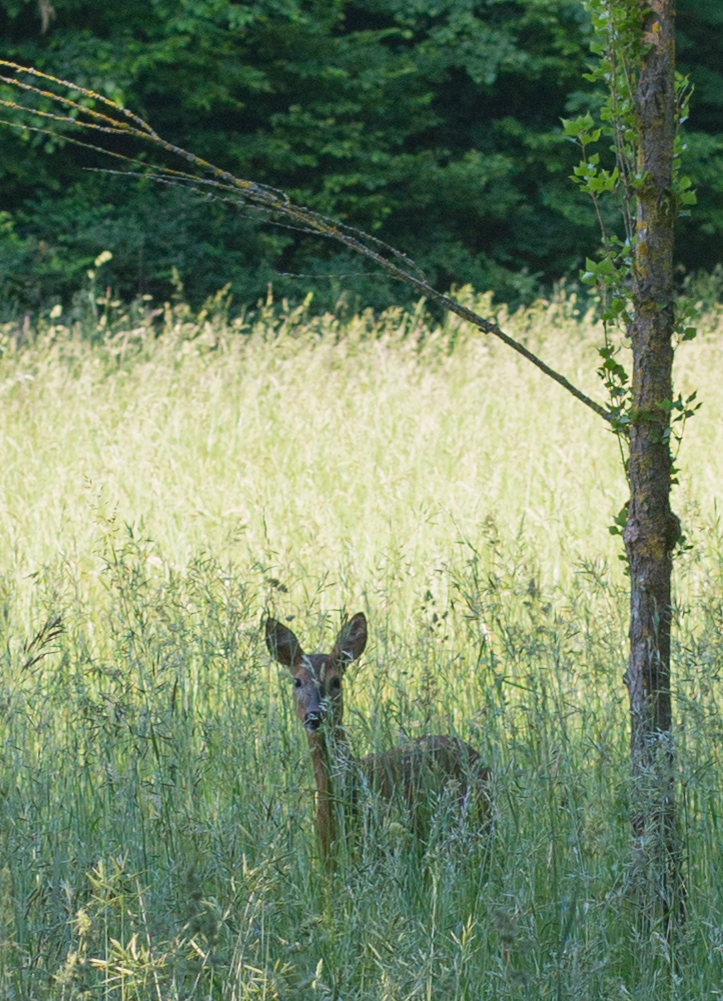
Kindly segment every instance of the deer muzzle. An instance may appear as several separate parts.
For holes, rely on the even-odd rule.
[[[318,709],[310,710],[305,714],[303,723],[306,729],[310,732],[315,732],[322,724],[325,718],[326,714],[323,708],[319,707]]]

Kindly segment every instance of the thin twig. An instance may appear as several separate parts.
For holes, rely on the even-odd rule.
[[[10,76],[2,76],[2,81],[26,93],[35,94],[74,112],[77,118],[28,107],[11,101],[0,100],[0,106],[72,127],[106,134],[123,135],[140,139],[182,159],[207,176],[202,177],[165,167],[152,167],[142,174],[163,183],[174,183],[210,194],[214,188],[235,196],[234,201],[252,204],[274,215],[289,219],[308,232],[333,239],[376,264],[392,278],[410,286],[427,298],[488,334],[497,337],[606,421],[612,422],[612,414],[535,355],[521,343],[502,331],[497,323],[487,319],[432,287],[419,267],[405,254],[362,231],[293,203],[285,192],[259,183],[239,178],[184,149],[161,138],[143,119],[102,95],[76,84],[0,58],[0,65],[74,92],[109,109],[105,114],[62,95],[29,84]],[[84,143],[51,129],[0,120],[0,124],[47,133],[139,166],[138,160],[90,143]]]

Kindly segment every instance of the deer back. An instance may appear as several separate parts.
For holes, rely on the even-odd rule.
[[[371,754],[360,760],[359,764],[364,778],[372,792],[387,800],[402,798],[408,808],[415,811],[422,802],[431,800],[433,796],[448,795],[461,807],[470,802],[487,817],[489,813],[489,769],[483,767],[480,756],[476,750],[459,738],[446,735],[436,735],[416,739],[402,746],[380,754]]]

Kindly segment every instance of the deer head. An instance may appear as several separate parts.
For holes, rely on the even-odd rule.
[[[288,667],[293,677],[295,704],[298,717],[311,737],[326,720],[333,726],[340,726],[343,718],[343,702],[342,679],[348,665],[359,658],[365,649],[367,637],[367,625],[364,613],[359,612],[340,630],[333,648],[329,654],[305,654],[294,632],[273,618],[268,619],[266,625],[266,642],[270,655],[280,663]]]

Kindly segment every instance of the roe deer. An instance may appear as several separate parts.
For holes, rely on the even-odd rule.
[[[289,669],[293,677],[296,712],[307,733],[316,783],[315,820],[322,856],[329,864],[332,847],[337,839],[335,804],[354,798],[359,779],[384,799],[390,801],[398,794],[412,813],[417,814],[426,794],[451,790],[461,808],[470,801],[483,829],[489,824],[488,769],[482,767],[478,752],[458,737],[443,735],[423,737],[411,740],[405,745],[380,754],[371,754],[357,761],[352,756],[343,720],[342,679],[348,665],[361,656],[367,641],[367,625],[364,613],[358,613],[341,629],[330,654],[305,654],[294,633],[275,619],[269,618],[266,624],[266,643],[271,656]]]

